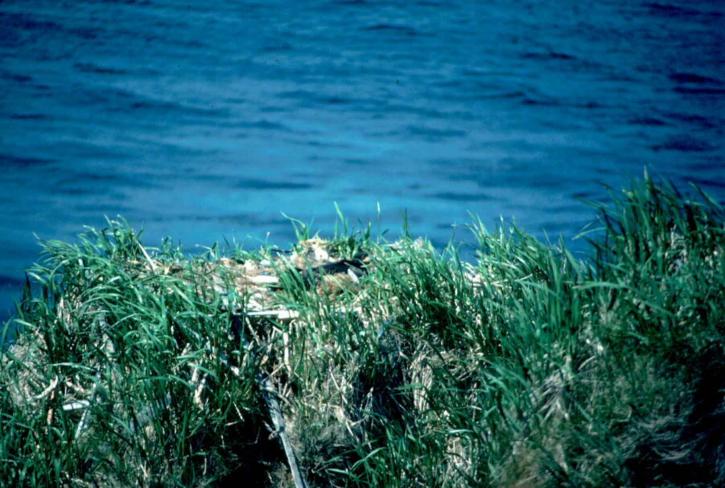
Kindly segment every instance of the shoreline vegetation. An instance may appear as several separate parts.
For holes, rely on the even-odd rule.
[[[721,486],[725,484],[725,277],[723,209],[701,191],[693,199],[647,177],[598,207],[598,229],[587,260],[577,259],[562,246],[546,244],[513,227],[490,233],[477,221],[470,227],[478,243],[474,262],[461,261],[454,245],[437,251],[427,241],[405,236],[393,243],[373,238],[369,229],[349,230],[341,216],[341,231],[326,241],[296,222],[299,241],[288,253],[274,248],[220,251],[214,246],[203,256],[190,257],[167,241],[156,249],[144,247],[138,234],[121,221],[83,234],[77,243],[45,242],[42,258],[31,270],[15,319],[6,325],[20,327],[12,344],[0,351],[0,479],[6,486],[225,486],[242,480],[246,486],[383,486],[387,487],[538,486]]]

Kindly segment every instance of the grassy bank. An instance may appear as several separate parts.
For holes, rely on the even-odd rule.
[[[224,257],[215,249],[192,259],[167,242],[158,249],[145,248],[134,231],[120,222],[85,234],[79,243],[46,242],[42,261],[34,267],[16,321],[23,327],[14,345],[0,353],[0,479],[7,485],[99,486],[222,485],[243,479],[247,486],[293,486],[285,440],[308,486],[460,487],[465,486],[712,486],[725,484],[725,403],[723,211],[705,196],[690,200],[649,180],[621,194],[599,212],[601,232],[591,247],[591,260],[578,260],[561,247],[544,244],[515,229],[489,233],[479,224],[471,226],[479,244],[475,263],[461,262],[453,248],[438,252],[425,241],[405,238],[391,244],[372,239],[368,232],[343,232],[327,241],[311,238],[300,225],[300,241],[291,252],[230,250]],[[287,426],[282,434],[274,403]]]

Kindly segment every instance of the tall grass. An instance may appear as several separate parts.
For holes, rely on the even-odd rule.
[[[216,248],[193,259],[167,243],[158,249],[144,249],[139,235],[121,221],[84,234],[77,244],[46,242],[42,261],[34,267],[15,321],[22,328],[13,346],[0,352],[0,479],[9,485],[127,486],[220,485],[242,479],[250,486],[292,486],[292,478],[268,409],[261,377],[278,396],[297,461],[309,486],[709,486],[725,484],[725,403],[723,210],[705,194],[693,200],[647,178],[598,208],[600,229],[589,259],[579,261],[561,245],[544,244],[514,227],[489,234],[479,221],[470,226],[479,244],[475,262],[462,262],[453,246],[438,252],[426,241],[406,237],[392,244],[371,238],[370,228],[356,234],[343,221],[332,240],[316,242],[334,261],[362,269],[360,277],[299,264],[275,249],[230,250],[223,259]],[[235,274],[239,266],[268,266],[280,280],[262,294]],[[309,229],[297,222],[301,240],[292,254],[300,257],[310,250]],[[262,299],[266,308],[285,309],[291,319],[251,313]]]

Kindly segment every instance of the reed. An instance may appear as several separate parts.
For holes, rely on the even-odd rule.
[[[600,206],[589,258],[577,259],[562,245],[544,244],[513,226],[489,233],[478,220],[470,226],[478,242],[475,262],[462,261],[453,245],[437,251],[427,241],[406,237],[391,243],[372,236],[371,229],[350,230],[342,215],[338,233],[328,240],[317,239],[298,221],[299,242],[289,254],[271,247],[254,250],[210,248],[203,256],[190,257],[166,241],[158,248],[145,248],[140,235],[122,221],[109,221],[107,228],[87,231],[74,243],[45,241],[42,260],[29,271],[27,287],[12,324],[21,328],[13,344],[0,352],[0,479],[8,486],[219,486],[241,478],[250,486],[294,486],[298,477],[309,486],[606,486],[610,485],[713,486],[725,484],[725,402],[723,210],[704,193],[692,198],[647,177]],[[300,476],[290,475],[290,463],[299,466]]]

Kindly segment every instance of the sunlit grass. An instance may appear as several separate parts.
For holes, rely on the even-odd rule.
[[[453,246],[437,251],[426,241],[406,237],[392,244],[349,229],[342,218],[338,233],[328,241],[314,241],[307,227],[296,222],[300,242],[291,256],[270,248],[251,251],[214,249],[193,259],[167,243],[156,249],[144,248],[137,233],[120,221],[86,233],[78,243],[45,242],[43,258],[33,269],[15,321],[22,328],[14,345],[0,352],[0,478],[8,485],[98,486],[213,485],[242,478],[249,486],[292,486],[288,463],[273,425],[263,385],[271,385],[279,401],[297,462],[309,486],[496,486],[721,485],[725,483],[725,358],[723,349],[725,286],[723,210],[704,194],[693,200],[646,179],[599,208],[599,228],[590,259],[578,260],[563,247],[544,244],[514,228],[489,233],[477,222],[470,226],[479,244],[475,262],[462,262]],[[241,267],[271,269],[262,291],[239,278]],[[321,248],[330,259],[327,267],[309,265]]]

